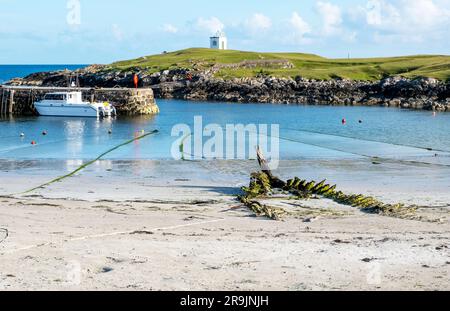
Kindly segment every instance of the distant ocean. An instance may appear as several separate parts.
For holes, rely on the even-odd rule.
[[[68,69],[70,70],[74,70],[88,66],[86,65],[0,65],[0,84],[4,83],[8,81],[13,78],[22,78],[30,74],[38,72],[52,71]]]

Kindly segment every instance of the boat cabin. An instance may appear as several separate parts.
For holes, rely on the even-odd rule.
[[[80,92],[59,92],[55,93],[49,93],[45,95],[44,100],[47,101],[62,101],[68,103],[74,104],[78,103],[82,103],[82,93]]]

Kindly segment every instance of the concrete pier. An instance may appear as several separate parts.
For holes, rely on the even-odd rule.
[[[90,102],[108,102],[115,106],[120,115],[147,115],[159,113],[159,109],[156,103],[152,89],[147,88],[143,89],[117,88],[79,88],[57,87],[21,86],[16,86],[0,85],[0,115],[35,115],[34,102],[41,100],[47,93],[56,92],[60,92],[81,91],[83,95],[83,100]]]

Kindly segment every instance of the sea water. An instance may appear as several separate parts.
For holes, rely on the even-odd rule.
[[[4,83],[14,78],[22,78],[30,74],[38,72],[42,72],[62,70],[68,69],[69,70],[74,70],[85,67],[87,65],[0,65],[0,84]]]
[[[280,125],[280,132],[276,136],[280,143],[280,159],[306,159],[377,158],[399,160],[418,161],[435,164],[450,164],[450,113],[434,114],[428,111],[408,110],[377,107],[353,107],[253,104],[240,104],[213,102],[196,102],[159,99],[157,103],[162,111],[159,115],[144,117],[123,117],[101,120],[84,118],[36,117],[5,117],[0,120],[0,159],[7,160],[53,159],[68,160],[81,160],[92,159],[107,150],[142,133],[157,129],[159,133],[121,148],[107,155],[105,159],[171,159],[173,146],[178,137],[171,137],[172,129],[178,124],[186,124],[193,130],[195,117],[202,117],[203,125],[216,124],[224,128],[229,124],[257,125],[265,124],[269,125],[268,146],[271,142],[270,124]],[[86,65],[0,65],[0,83],[15,77],[22,77],[35,72],[82,68]],[[342,124],[342,119],[346,119],[346,125]],[[41,135],[45,131],[47,135]]]
[[[137,117],[119,117],[115,119],[98,120],[94,118],[40,117],[17,117],[5,118],[0,121],[0,159],[13,160],[47,159],[78,160],[93,159],[105,151],[144,132],[158,130],[158,133],[123,147],[107,155],[104,159],[127,160],[152,159],[163,160],[172,158],[171,152],[175,141],[180,137],[172,137],[172,129],[178,124],[185,124],[193,129],[195,116],[202,116],[204,127],[208,124],[217,124],[225,128],[227,124],[269,124],[279,124],[280,159],[335,159],[368,158],[376,161],[376,157],[398,161],[419,161],[424,163],[450,165],[450,114],[444,113],[435,115],[431,112],[377,107],[352,107],[257,104],[241,104],[210,102],[199,102],[157,99],[161,113],[155,116]],[[344,117],[347,121],[345,125],[341,123]],[[45,131],[48,135],[41,135]]]

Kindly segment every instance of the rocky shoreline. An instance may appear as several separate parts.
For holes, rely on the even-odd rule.
[[[139,75],[139,87],[152,88],[156,98],[169,98],[189,100],[205,100],[250,103],[309,104],[318,105],[377,106],[394,107],[440,111],[450,111],[450,81],[445,82],[430,78],[421,78],[412,80],[401,77],[389,77],[382,80],[373,82],[365,81],[355,81],[339,79],[325,81],[304,79],[300,77],[294,79],[278,78],[262,76],[254,78],[244,78],[228,80],[214,77],[217,68],[201,71],[182,69],[167,70],[150,74],[140,68],[126,71],[111,70],[108,66],[94,65],[74,72],[67,71],[49,72],[33,74],[22,79],[14,79],[7,84],[16,85],[67,86],[68,76],[76,74],[82,87],[133,87],[133,74]]]

